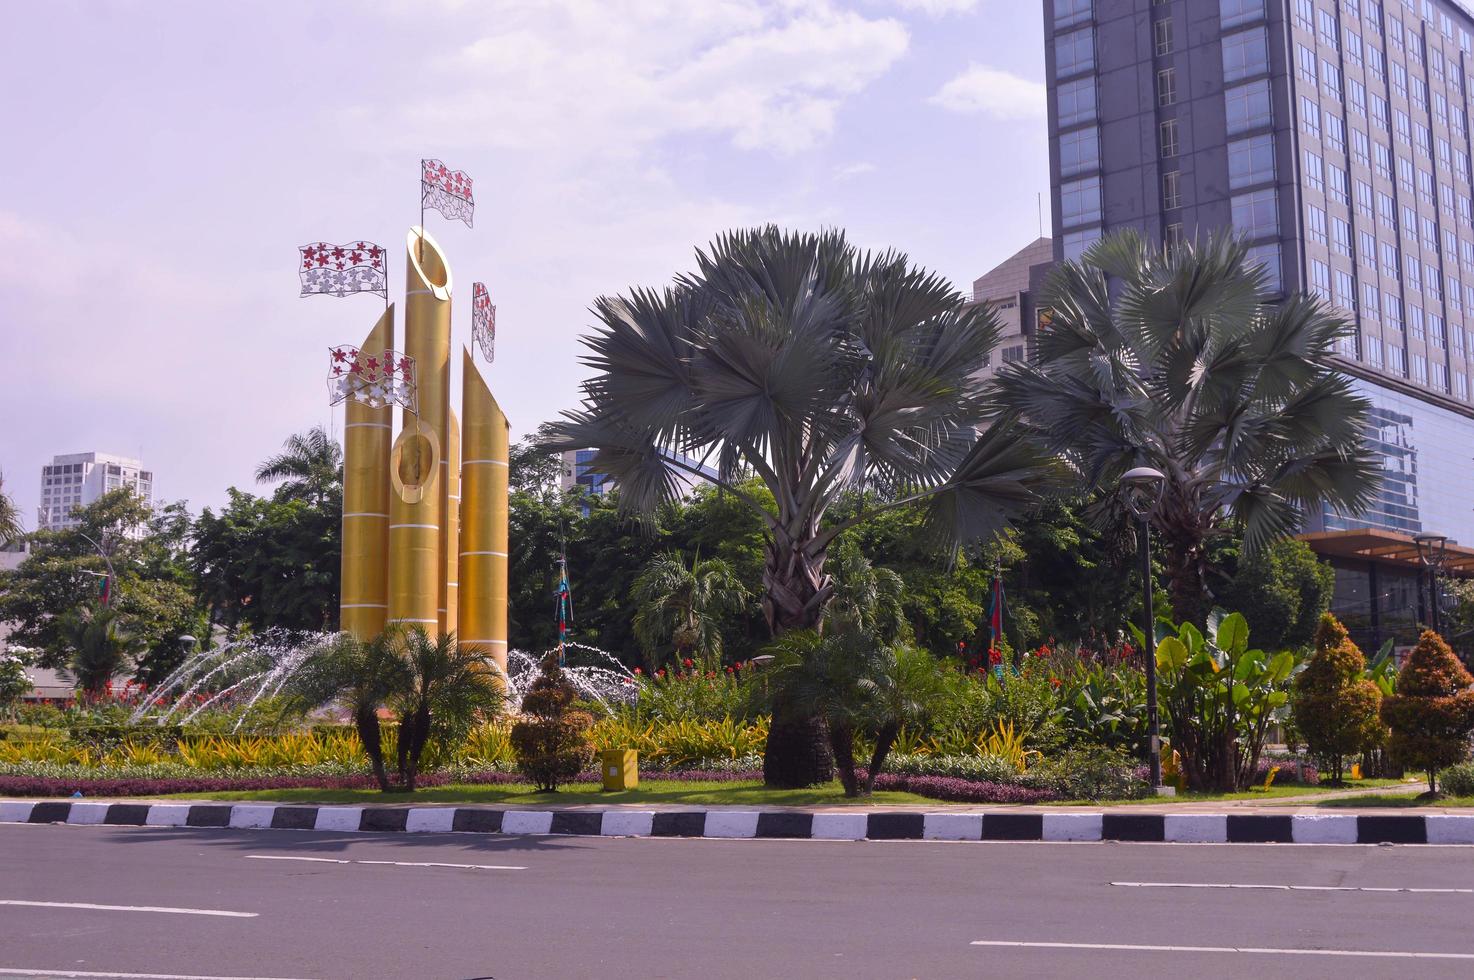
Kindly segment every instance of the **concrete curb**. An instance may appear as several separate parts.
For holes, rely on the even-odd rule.
[[[751,839],[1014,841],[1120,841],[1202,843],[1369,844],[1474,844],[1474,816],[1427,814],[1171,814],[1122,811],[1035,813],[999,811],[986,813],[745,811],[720,809],[662,810],[600,809],[544,811],[485,807],[440,807],[308,806],[281,804],[165,804],[0,800],[0,823],[306,830],[341,832],[435,833],[456,832],[537,835]]]

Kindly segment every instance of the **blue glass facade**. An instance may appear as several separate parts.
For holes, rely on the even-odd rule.
[[[1355,378],[1353,386],[1373,403],[1368,440],[1382,461],[1383,484],[1371,509],[1359,515],[1343,515],[1330,510],[1322,515],[1325,530],[1372,528],[1415,534],[1425,531],[1443,534],[1460,543],[1474,543],[1474,420],[1429,402]]]

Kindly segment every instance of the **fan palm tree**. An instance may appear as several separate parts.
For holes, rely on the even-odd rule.
[[[1005,421],[1032,432],[1079,473],[1087,484],[1111,494],[1124,470],[1146,464],[1166,474],[1164,494],[1150,517],[1165,551],[1170,597],[1176,619],[1201,623],[1211,605],[1205,544],[1214,536],[1240,528],[1250,552],[1295,529],[1303,513],[1328,505],[1351,514],[1367,508],[1377,485],[1378,464],[1364,441],[1369,406],[1328,360],[1349,324],[1314,296],[1299,294],[1271,303],[1264,273],[1240,241],[1226,235],[1163,252],[1152,250],[1138,234],[1127,231],[1101,240],[1077,262],[1064,263],[1051,274],[1042,302],[1053,312],[1049,327],[1038,332],[1033,358],[1004,367],[996,378]]]
[[[423,752],[433,738],[448,743],[459,740],[477,720],[500,711],[506,701],[498,667],[488,654],[474,646],[462,647],[452,632],[432,637],[422,628],[415,627],[395,633],[392,643],[407,669],[402,688],[391,695],[390,702],[399,715],[397,750],[399,774],[405,792],[414,792]]]
[[[723,615],[740,608],[750,595],[730,565],[721,559],[700,559],[698,552],[689,566],[678,553],[664,553],[646,564],[635,581],[631,596],[637,608],[633,623],[635,635],[645,650],[649,668],[655,668],[657,652],[668,644],[674,647],[677,662],[690,657],[700,661],[704,670],[714,670],[720,661],[722,641],[721,631]]]
[[[3,473],[0,473],[0,547],[4,547],[24,534],[24,530],[21,524],[19,510],[12,497],[4,492],[4,484]]]
[[[409,687],[409,666],[396,649],[394,633],[386,632],[366,642],[348,634],[341,634],[309,657],[294,675],[283,695],[290,706],[305,710],[340,704],[349,711],[379,788],[387,793],[391,787],[384,761],[382,733],[378,711],[397,693]]]
[[[725,234],[697,257],[697,271],[662,291],[642,290],[596,301],[597,331],[585,340],[596,376],[585,385],[585,404],[556,426],[557,444],[598,450],[591,466],[616,480],[625,512],[649,515],[678,492],[680,471],[698,471],[689,459],[715,461],[717,485],[752,508],[764,523],[765,545],[762,605],[772,632],[818,628],[835,585],[825,570],[826,553],[838,534],[891,508],[925,502],[932,529],[956,542],[984,538],[1030,502],[1043,471],[1031,448],[1004,430],[980,428],[985,418],[984,385],[977,379],[1000,333],[991,309],[969,305],[949,284],[895,252],[859,254],[838,231],[799,235],[768,227]],[[828,779],[824,732],[813,719],[787,713],[771,727],[764,772],[770,785],[801,786]],[[841,494],[865,491],[865,505],[844,521],[825,521]],[[761,480],[774,499],[769,507],[743,491],[739,477],[751,473]]]
[[[261,483],[282,482],[277,491],[279,498],[289,500],[297,499],[321,503],[340,490],[342,479],[342,449],[320,425],[305,432],[292,435],[283,443],[283,451],[262,462],[256,472],[256,479]]]

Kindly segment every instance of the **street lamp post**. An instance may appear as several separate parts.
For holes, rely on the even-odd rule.
[[[1433,632],[1441,634],[1439,584],[1438,577],[1446,557],[1447,536],[1430,533],[1422,533],[1414,536],[1421,566],[1427,570],[1430,602],[1430,621]]]
[[[1141,523],[1140,551],[1143,597],[1143,624],[1149,736],[1149,771],[1152,788],[1159,795],[1163,792],[1162,779],[1155,656],[1153,647],[1154,623],[1150,547],[1150,518],[1162,495],[1166,477],[1156,469],[1144,466],[1131,469],[1121,477],[1120,484],[1126,506]]]

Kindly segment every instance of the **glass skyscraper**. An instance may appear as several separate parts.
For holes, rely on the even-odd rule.
[[[1338,353],[1342,366],[1374,404],[1368,439],[1383,458],[1384,485],[1374,506],[1361,515],[1310,514],[1311,528],[1434,531],[1474,545],[1474,186],[1471,182],[1470,114],[1474,104],[1474,15],[1452,0],[1044,0],[1055,260],[1074,258],[1103,234],[1128,227],[1167,244],[1228,227],[1247,238],[1277,289],[1314,291],[1343,310],[1358,328]]]

